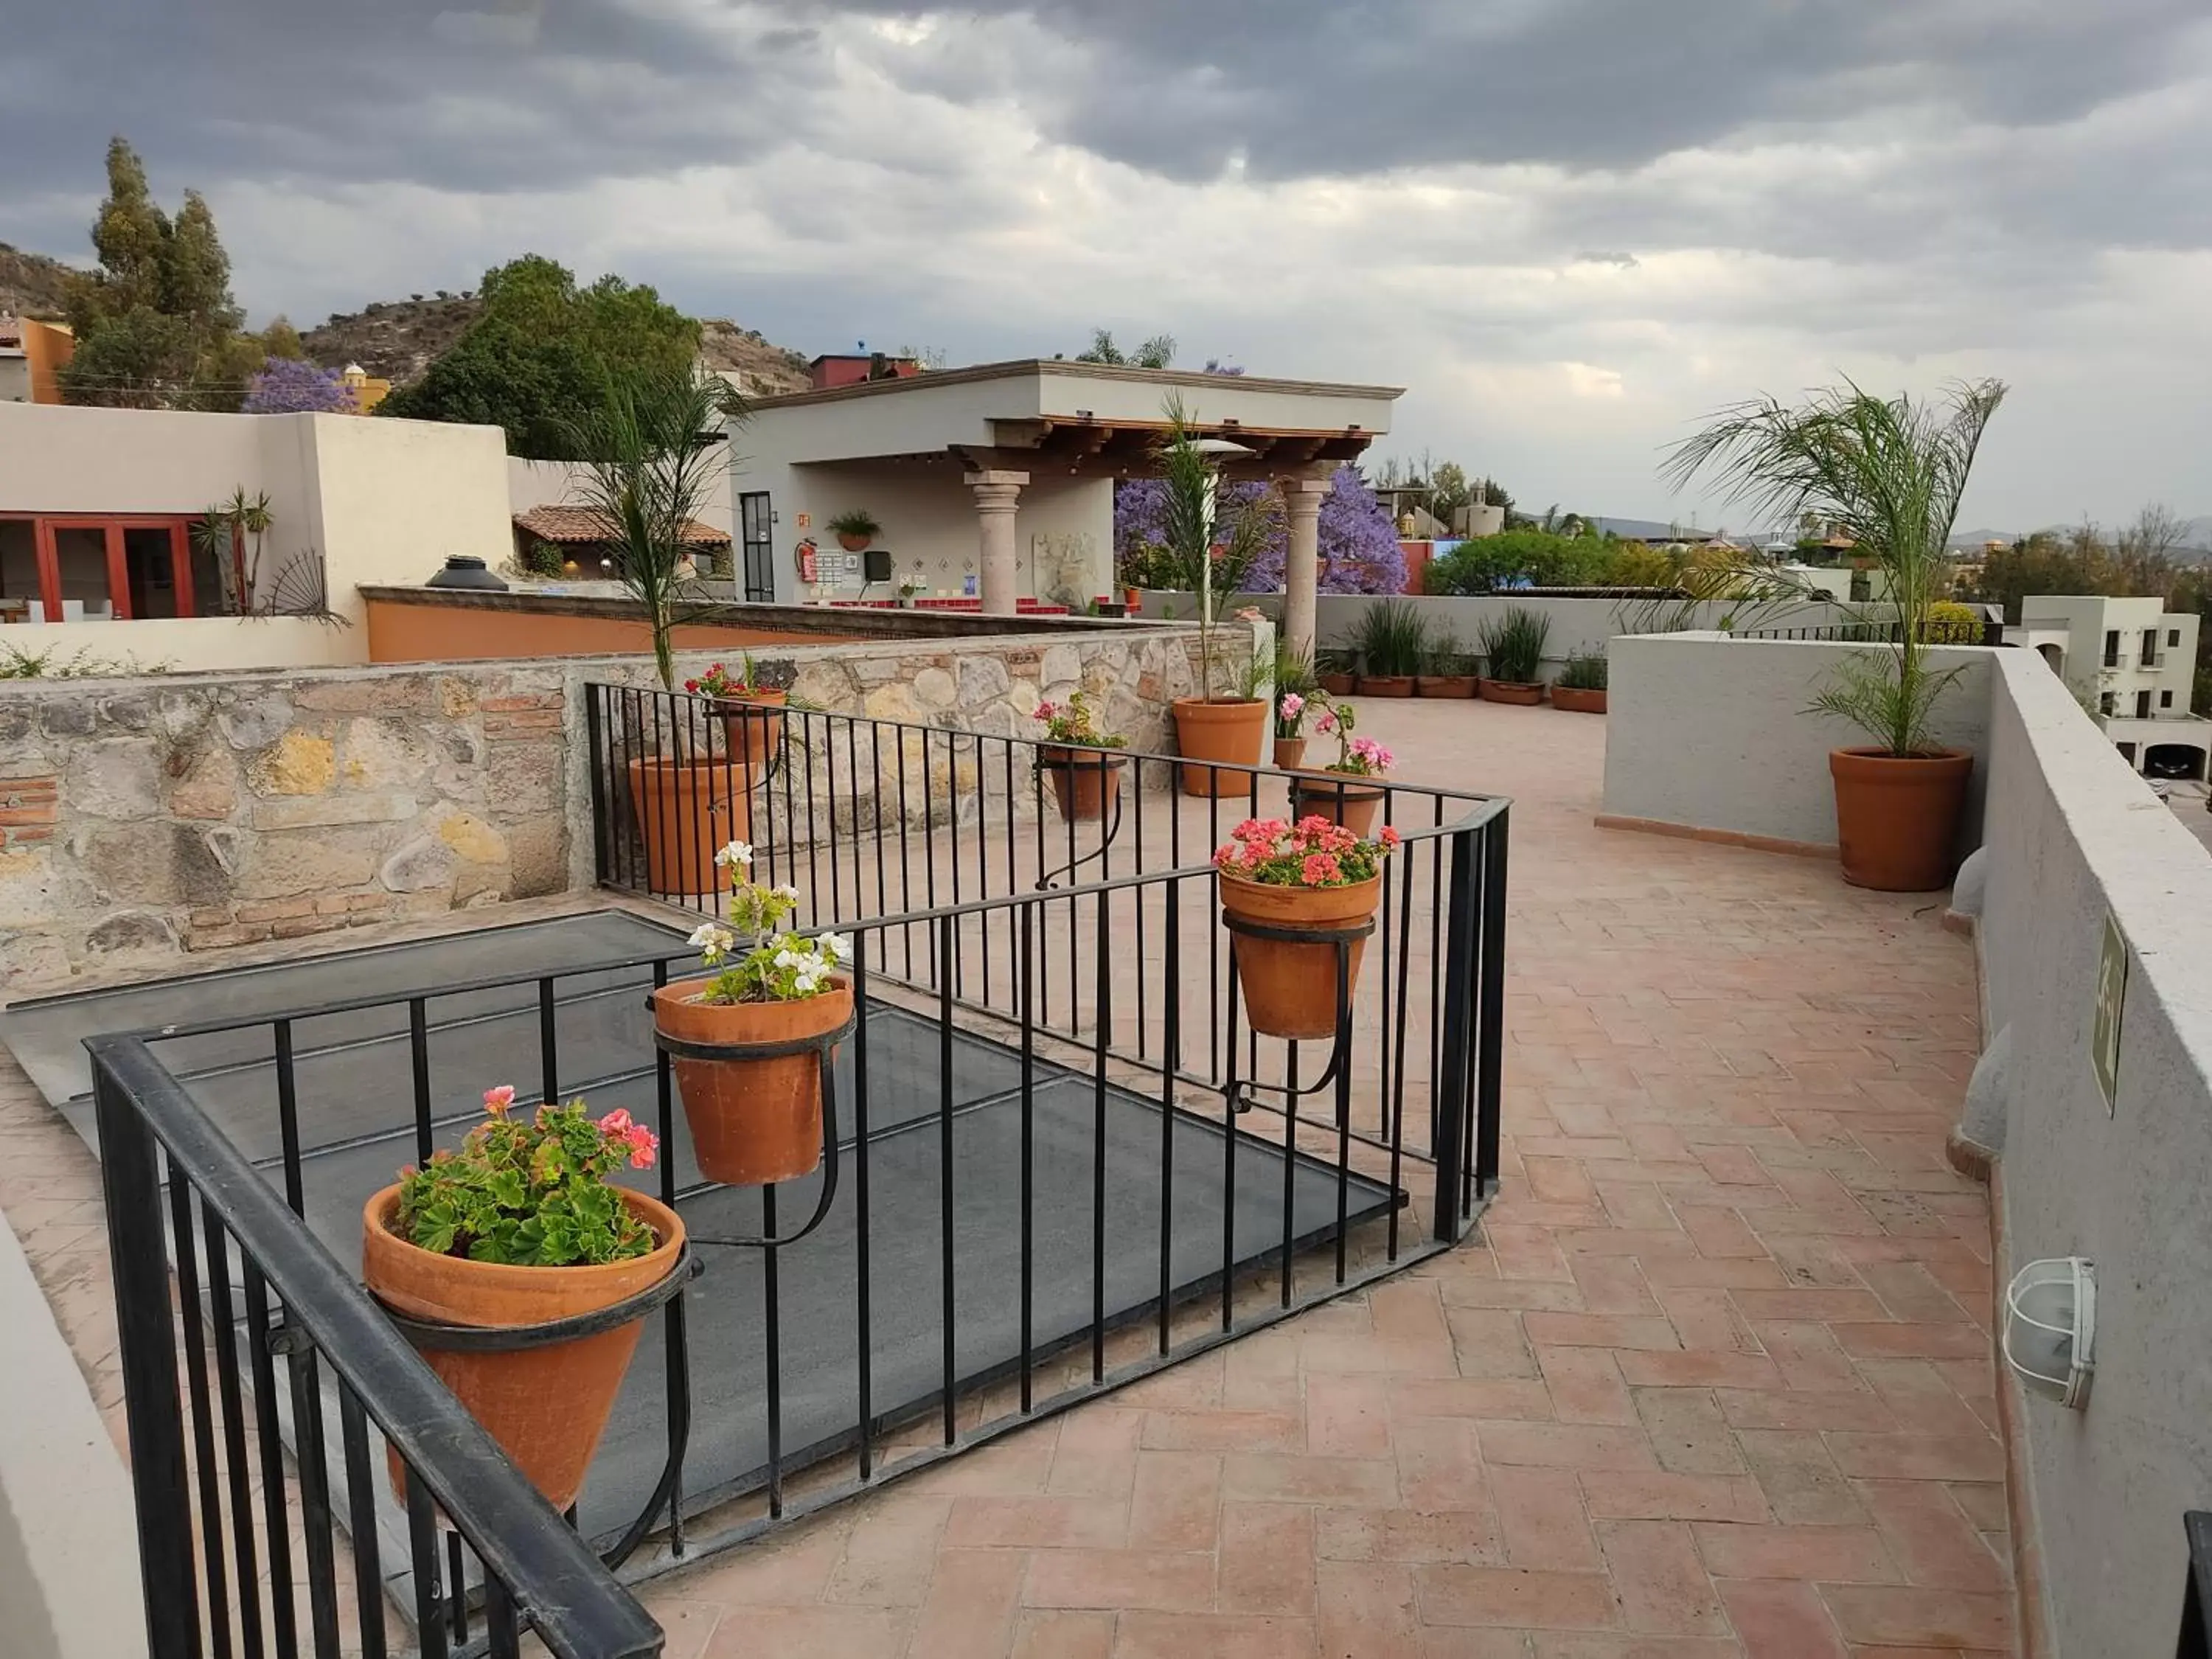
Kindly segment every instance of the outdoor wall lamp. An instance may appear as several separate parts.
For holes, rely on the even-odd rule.
[[[2031,1261],[2014,1275],[2005,1291],[2002,1348],[2006,1363],[2030,1393],[2077,1410],[2086,1407],[2094,1371],[2095,1291],[2093,1263],[2079,1256]]]

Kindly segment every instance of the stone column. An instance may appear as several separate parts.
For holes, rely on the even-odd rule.
[[[975,494],[979,522],[979,561],[981,608],[985,614],[1012,615],[1017,611],[1018,565],[1015,518],[1021,489],[1030,481],[1028,472],[993,470],[965,473],[963,480]]]
[[[1322,501],[1331,486],[1328,482],[1295,477],[1280,481],[1286,507],[1286,557],[1282,622],[1283,641],[1287,649],[1311,657],[1315,647],[1318,553],[1318,514]]]

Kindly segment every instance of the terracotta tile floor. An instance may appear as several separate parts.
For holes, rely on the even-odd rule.
[[[1399,750],[1402,777],[1514,794],[1505,1182],[1477,1241],[1406,1274],[647,1589],[677,1659],[780,1656],[1320,1656],[1328,1659],[1595,1659],[1994,1654],[2012,1651],[2002,1459],[1994,1427],[1986,1194],[1946,1167],[1942,1148],[1976,1051],[1974,975],[1968,946],[1939,927],[1940,902],[1855,893],[1819,863],[1596,830],[1605,727],[1598,719],[1483,704],[1367,703],[1360,724]]]

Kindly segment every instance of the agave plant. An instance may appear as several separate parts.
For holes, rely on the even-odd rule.
[[[1361,617],[1356,635],[1357,648],[1362,660],[1362,672],[1372,678],[1408,677],[1423,673],[1428,653],[1428,627],[1418,609],[1409,599],[1390,598],[1369,606]]]
[[[1709,474],[1765,522],[1794,522],[1808,513],[1839,528],[1888,577],[1889,602],[1904,618],[1923,617],[1948,585],[1945,552],[1984,431],[2007,392],[2002,382],[1993,380],[1953,383],[1937,399],[1877,397],[1850,383],[1822,390],[1796,407],[1765,397],[1729,407],[1670,453],[1665,470],[1678,489]],[[1862,727],[1889,756],[1903,757],[1930,751],[1930,716],[1937,698],[1962,671],[1931,669],[1924,629],[1905,626],[1890,646],[1850,654],[1808,710],[1836,716]]]

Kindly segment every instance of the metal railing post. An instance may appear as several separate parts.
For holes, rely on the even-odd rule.
[[[1499,1177],[1502,1117],[1502,1059],[1504,1032],[1505,943],[1510,808],[1501,807],[1482,830],[1484,846],[1480,1008],[1478,1012],[1474,1176],[1479,1190],[1488,1190]]]
[[[1476,835],[1470,830],[1451,836],[1443,961],[1443,1050],[1444,1067],[1441,1096],[1434,1108],[1434,1188],[1431,1237],[1446,1244],[1455,1240],[1462,1170],[1466,1160],[1464,1103],[1468,1097],[1477,917],[1475,890]]]
[[[108,1231],[150,1659],[197,1659],[200,1634],[183,1413],[178,1386],[168,1267],[160,1218],[161,1192],[154,1135],[106,1066],[95,1056],[93,1079]]]

